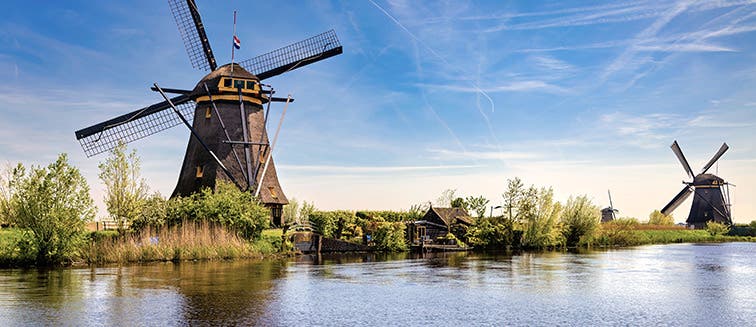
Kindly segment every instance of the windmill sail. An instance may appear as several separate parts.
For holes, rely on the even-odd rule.
[[[121,142],[128,143],[181,124],[182,122],[178,116],[173,113],[167,101],[163,101],[152,105],[88,127],[75,132],[77,139],[88,157],[111,150]],[[194,117],[194,106],[193,98],[187,95],[181,95],[170,99],[181,113],[190,119]]]
[[[194,0],[168,0],[169,5],[177,25],[192,65],[195,68],[207,71],[214,71],[217,67],[215,59],[199,13],[196,4]]]
[[[290,45],[250,59],[241,62],[238,64],[246,69],[246,70],[255,75],[261,80],[276,76],[284,73],[328,58],[342,53],[343,49],[334,31],[330,30],[323,33]]]
[[[669,215],[680,205],[690,196],[693,191],[690,186],[686,185],[663,209],[661,211],[664,215]]]
[[[678,144],[675,140],[671,146],[671,148],[675,154],[685,170],[689,177],[694,177],[695,175],[692,170],[688,162],[682,152]]]
[[[711,159],[702,169],[702,173],[706,173],[711,166],[729,149],[729,146],[725,143],[723,143],[723,144],[718,151]]]

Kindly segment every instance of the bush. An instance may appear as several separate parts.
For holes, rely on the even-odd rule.
[[[562,235],[562,227],[559,223],[559,217],[562,207],[560,203],[553,201],[553,190],[544,188],[536,190],[533,186],[525,192],[524,196],[521,200],[517,210],[525,224],[525,228],[522,241],[524,247],[544,249],[543,248],[563,246],[564,242]]]
[[[32,166],[28,174],[20,163],[14,170],[11,186],[10,209],[12,222],[28,231],[28,239],[36,252],[36,262],[41,265],[58,264],[71,259],[77,254],[78,246],[82,243],[85,229],[85,224],[94,217],[95,209],[86,181],[77,168],[71,166],[68,162],[66,154],[60,154],[56,161],[44,168]]]
[[[638,234],[634,232],[635,229],[639,223],[637,219],[633,218],[621,218],[601,224],[597,239],[597,243],[606,246],[626,246],[638,244],[640,242]]]
[[[649,219],[648,224],[651,225],[674,225],[674,220],[672,216],[670,215],[666,215],[662,213],[658,210],[656,210],[649,214]]]
[[[708,221],[706,224],[706,230],[710,235],[715,236],[727,234],[730,230],[730,227],[724,224],[713,221]]]
[[[373,240],[375,244],[375,248],[380,251],[388,251],[395,252],[408,250],[408,247],[405,241],[405,231],[406,227],[404,223],[398,222],[379,222],[373,234]]]
[[[573,197],[569,198],[562,214],[562,222],[564,225],[564,234],[567,246],[589,245],[598,230],[600,222],[600,213],[599,208],[591,203],[591,202],[584,194],[583,196]]]
[[[251,193],[239,190],[234,184],[223,181],[218,181],[214,192],[208,188],[187,197],[176,197],[166,201],[156,193],[146,200],[151,208],[146,208],[136,220],[135,228],[142,229],[147,226],[159,228],[165,225],[169,227],[179,225],[186,221],[199,222],[203,221],[218,224],[236,231],[241,236],[249,240],[257,238],[264,229],[269,227],[270,221],[270,210],[256,200]]]
[[[468,229],[466,237],[468,243],[476,248],[495,249],[505,249],[511,246],[519,246],[520,238],[523,232],[519,231],[515,231],[510,220],[494,219],[483,218],[478,220]]]

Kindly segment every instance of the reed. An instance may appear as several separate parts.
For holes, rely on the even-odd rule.
[[[93,238],[82,251],[82,259],[87,263],[92,264],[164,261],[230,259],[261,257],[264,252],[271,252],[271,247],[262,238],[253,244],[240,237],[235,233],[220,225],[203,221],[195,222],[186,221],[180,224],[169,227],[156,228],[148,226],[138,232],[112,237]]]

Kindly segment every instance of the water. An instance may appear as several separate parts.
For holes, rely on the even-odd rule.
[[[0,270],[0,326],[33,325],[124,325],[330,325],[345,326],[368,325],[432,325],[453,326],[484,325],[596,325],[753,326],[756,322],[756,243],[726,243],[722,244],[684,244],[641,247],[615,251],[580,253],[530,253],[508,256],[456,253],[421,257],[363,255],[320,257],[307,256],[284,260],[170,263],[127,266],[44,271],[32,270]]]

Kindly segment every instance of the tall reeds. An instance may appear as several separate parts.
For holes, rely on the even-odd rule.
[[[168,227],[157,228],[148,226],[138,232],[91,240],[83,250],[82,256],[83,260],[90,264],[135,262],[226,259],[260,257],[261,253],[251,244],[233,232],[222,226],[204,221],[186,221],[181,224]]]

